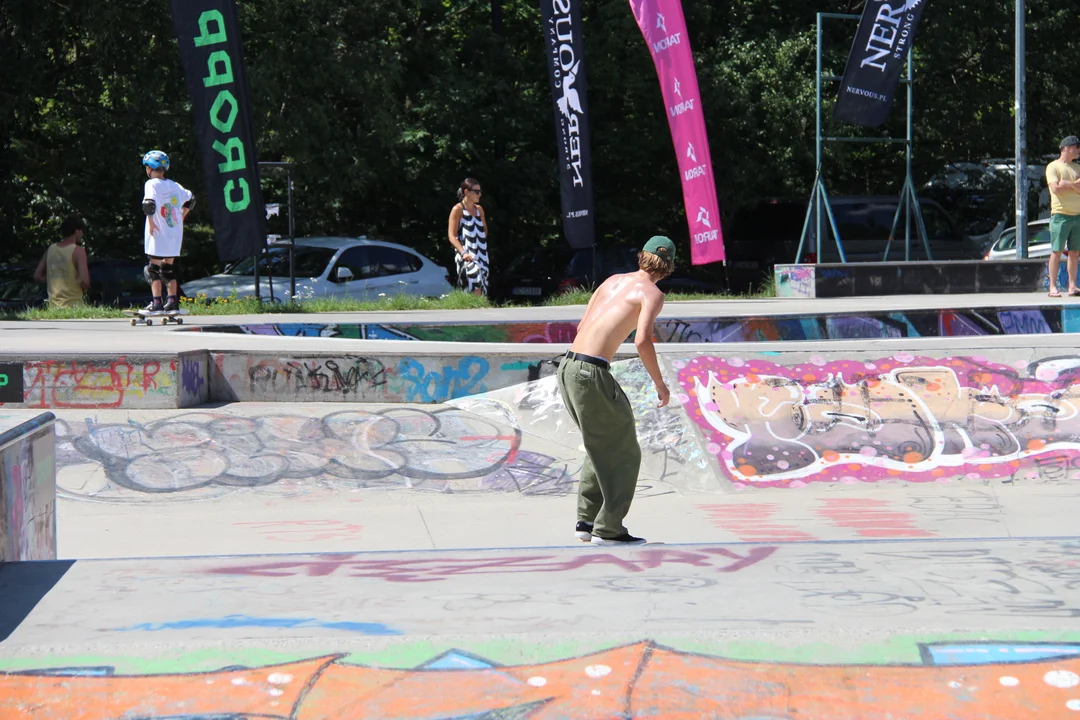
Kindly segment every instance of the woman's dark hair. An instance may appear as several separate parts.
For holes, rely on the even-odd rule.
[[[457,197],[459,202],[464,200],[465,192],[478,184],[478,181],[472,178],[466,178],[461,184],[457,191]]]

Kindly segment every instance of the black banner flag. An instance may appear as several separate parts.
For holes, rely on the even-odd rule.
[[[866,127],[876,127],[884,122],[892,106],[894,93],[927,0],[867,0],[846,65],[833,115],[834,119]]]
[[[595,235],[587,93],[580,7],[580,0],[540,0],[547,43],[549,76],[553,99],[557,134],[562,217],[564,233],[571,247],[575,249],[593,247]]]
[[[191,99],[209,196],[213,227],[220,259],[227,262],[253,255],[263,247],[266,237],[265,215],[260,186],[251,106],[235,0],[171,0],[174,25]]]

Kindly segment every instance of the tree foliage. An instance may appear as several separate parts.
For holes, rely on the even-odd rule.
[[[470,175],[483,183],[497,269],[532,247],[562,248],[554,125],[539,5],[519,0],[407,0],[343,3],[326,0],[240,0],[241,18],[260,159],[295,163],[295,214],[297,235],[368,235],[405,243],[443,262],[451,257],[444,226],[459,181]],[[89,223],[88,245],[99,256],[123,257],[141,254],[141,153],[164,148],[174,160],[172,176],[200,194],[203,182],[191,114],[167,1],[9,0],[0,17],[0,199],[0,260],[36,257],[67,213],[81,213]],[[720,205],[725,217],[759,198],[808,193],[814,176],[815,84],[815,12],[861,12],[861,3],[829,0],[813,10],[797,0],[735,0],[725,3],[683,0],[709,134]],[[598,236],[633,243],[661,231],[688,247],[678,172],[655,72],[626,0],[583,0]],[[929,4],[916,42],[914,100],[916,183],[920,184],[947,162],[1013,155],[1013,5],[955,0]],[[1033,157],[1055,150],[1058,137],[1075,132],[1078,99],[1071,93],[1067,43],[1055,40],[1076,16],[1075,3],[1029,0],[1027,68],[1028,138]],[[903,176],[902,154],[887,146],[829,146],[824,164],[831,193],[898,192]],[[185,246],[189,275],[216,269],[208,202],[197,207]],[[824,48],[824,73],[841,75],[856,22],[827,21]],[[837,84],[825,82],[825,134],[859,134],[859,128],[835,127],[828,119]],[[902,88],[884,134],[904,136],[904,96]],[[264,199],[284,202],[283,178],[264,172]],[[493,2],[500,12],[499,27],[493,28]]]

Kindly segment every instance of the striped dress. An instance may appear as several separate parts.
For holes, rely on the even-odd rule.
[[[478,207],[473,215],[462,203],[462,214],[458,230],[458,237],[466,253],[471,254],[473,258],[470,262],[462,260],[461,253],[457,253],[455,257],[459,282],[466,291],[471,293],[480,288],[482,294],[487,295],[489,267],[488,248],[484,224]]]

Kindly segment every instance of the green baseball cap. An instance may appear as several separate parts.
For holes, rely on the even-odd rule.
[[[650,238],[643,248],[643,251],[651,253],[661,258],[674,262],[676,249],[674,244],[670,238],[658,235]]]

